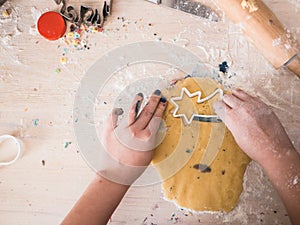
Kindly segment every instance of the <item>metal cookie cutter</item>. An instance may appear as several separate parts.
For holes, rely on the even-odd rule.
[[[1,136],[0,137],[0,144],[3,140],[4,141],[11,139],[15,144],[15,146],[17,150],[17,152],[15,156],[12,160],[3,162],[0,161],[0,166],[7,166],[12,164],[16,162],[20,157],[22,152],[21,150],[21,146],[19,141],[14,136],[8,135],[3,135]]]
[[[112,0],[104,1],[102,8],[101,8],[99,12],[98,9],[94,9],[90,7],[82,5],[80,7],[80,12],[78,13],[73,6],[67,6],[65,0],[54,0],[57,5],[63,4],[60,10],[60,14],[68,21],[74,24],[79,27],[82,24],[92,25],[96,25],[102,27],[104,22],[105,18],[111,14],[112,2]]]
[[[190,91],[184,87],[181,90],[180,96],[170,98],[171,103],[175,106],[175,109],[173,113],[173,117],[177,118],[181,117],[185,123],[185,124],[190,125],[194,119],[195,120],[205,122],[222,122],[222,120],[216,115],[203,115],[195,113],[193,113],[191,117],[188,120],[188,117],[184,114],[178,114],[179,109],[179,105],[175,102],[177,101],[181,101],[183,98],[184,93],[190,98],[197,96],[198,96],[197,102],[198,104],[202,103],[211,99],[217,94],[219,93],[220,99],[224,98],[223,97],[223,90],[219,88],[214,91],[213,93],[206,97],[201,99],[201,95],[202,95],[201,91],[193,92],[195,93],[190,93]]]
[[[0,0],[0,6],[1,6],[8,0]]]

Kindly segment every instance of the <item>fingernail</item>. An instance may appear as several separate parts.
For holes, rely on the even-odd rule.
[[[114,114],[120,116],[118,115],[122,115],[124,111],[123,110],[122,108],[117,108],[115,109],[114,110]]]
[[[137,95],[143,98],[144,97],[143,93],[138,93]]]
[[[160,96],[161,95],[161,91],[157,89],[154,93],[155,95]]]
[[[141,101],[139,99],[136,103],[135,109],[135,113],[138,114],[140,106]]]
[[[161,99],[160,97],[160,102],[165,103],[166,103],[167,99],[166,101],[166,98],[162,97]]]

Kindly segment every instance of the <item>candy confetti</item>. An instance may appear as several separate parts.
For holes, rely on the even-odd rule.
[[[66,148],[73,142],[65,142],[64,148]]]
[[[62,57],[60,60],[60,61],[62,64],[66,64],[67,62],[67,58],[66,57]]]
[[[3,17],[7,18],[8,17],[10,16],[11,12],[11,10],[9,9],[5,9],[2,13]]]
[[[61,70],[60,68],[56,68],[55,71],[56,74],[58,74],[62,71]]]
[[[103,28],[96,26],[87,26],[86,24],[82,24],[80,27],[80,28],[73,27],[73,29],[64,36],[64,40],[65,44],[72,47],[77,50],[89,50],[91,45],[88,43],[87,36],[89,34],[103,32]],[[63,54],[65,54],[67,53],[65,50]]]
[[[33,126],[37,127],[38,125],[39,119],[34,119],[33,122]]]

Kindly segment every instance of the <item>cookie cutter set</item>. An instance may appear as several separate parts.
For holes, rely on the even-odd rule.
[[[60,15],[64,17],[65,19],[66,20],[79,27],[82,24],[92,25],[96,25],[102,27],[104,22],[105,18],[111,14],[112,2],[112,0],[105,0],[103,3],[102,9],[99,11],[98,9],[94,9],[91,7],[86,6],[82,5],[80,7],[80,12],[78,13],[75,8],[71,5],[67,6],[66,1],[67,0],[54,0],[57,5],[63,4],[60,10]],[[71,29],[72,31],[72,26]]]
[[[1,6],[8,0],[0,0],[0,6]]]

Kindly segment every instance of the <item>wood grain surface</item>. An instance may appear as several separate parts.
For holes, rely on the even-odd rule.
[[[73,49],[62,40],[51,42],[44,39],[37,33],[35,25],[40,13],[50,10],[58,10],[58,6],[52,1],[9,1],[0,8],[0,134],[13,134],[22,142],[23,155],[14,165],[0,168],[0,225],[11,225],[58,224],[69,210],[95,175],[81,156],[73,130],[73,105],[76,92],[87,70],[102,56],[113,49],[126,44],[141,41],[165,41],[185,48],[197,55],[199,59],[218,70],[218,65],[224,61],[228,62],[230,68],[228,76],[225,80],[227,84],[240,87],[255,95],[259,96],[274,109],[286,129],[296,148],[300,151],[300,80],[290,72],[282,69],[277,71],[262,57],[243,35],[241,29],[230,22],[226,17],[215,23],[140,0],[114,0],[112,14],[106,22],[102,33],[89,34],[88,40],[91,45],[89,50],[78,51]],[[285,211],[276,193],[258,165],[252,162],[247,171],[243,194],[235,210],[227,214],[191,213],[176,208],[173,204],[163,199],[160,184],[131,188],[111,219],[110,225],[174,224],[289,224]],[[299,41],[300,34],[299,19],[300,6],[298,0],[281,1],[273,0],[264,1]],[[8,18],[1,14],[7,7],[13,10]],[[108,96],[103,100],[103,106],[113,100]],[[80,0],[69,0],[69,4],[80,5]],[[67,60],[66,65],[60,62],[63,52]],[[98,1],[89,1],[84,4],[96,6]]]

